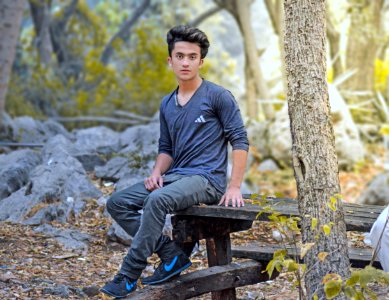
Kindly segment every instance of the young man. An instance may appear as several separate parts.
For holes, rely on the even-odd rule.
[[[105,293],[118,298],[126,296],[136,289],[137,281],[147,264],[147,258],[155,252],[161,259],[161,263],[152,276],[143,279],[142,284],[157,284],[179,274],[191,265],[190,260],[178,246],[166,236],[162,235],[166,214],[201,203],[215,204],[220,200],[219,205],[244,206],[240,188],[246,164],[248,148],[247,136],[237,104],[231,93],[225,89],[201,78],[199,72],[209,47],[207,36],[201,30],[184,26],[177,26],[168,31],[167,38],[169,55],[168,62],[174,73],[178,82],[178,88],[163,99],[160,108],[160,128],[159,153],[152,174],[142,182],[124,190],[115,193],[107,202],[107,209],[110,214],[127,233],[134,237],[132,244],[118,274],[100,290]],[[231,180],[226,190],[227,148],[228,141],[232,145],[233,161]],[[138,213],[143,208],[143,214]]]

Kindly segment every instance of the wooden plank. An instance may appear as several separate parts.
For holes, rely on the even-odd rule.
[[[160,285],[149,286],[133,293],[125,299],[139,300],[142,299],[152,300],[156,299],[161,300],[182,299],[186,299],[198,296],[210,292],[223,290],[230,287],[234,288],[253,284],[269,280],[267,274],[262,272],[262,265],[258,262],[250,261],[239,263],[233,263],[223,266],[216,266],[183,275],[168,282]]]
[[[214,205],[208,206],[194,206],[183,211],[176,212],[176,215],[181,216],[196,216],[246,220],[257,220],[268,221],[268,216],[271,214],[263,210],[263,206],[254,204],[247,203],[244,207],[237,208]],[[360,231],[365,232],[369,231],[372,225],[384,208],[383,206],[363,205],[344,203],[345,218],[347,229],[348,230]],[[280,199],[268,199],[269,202],[273,209],[282,214],[288,216],[295,215],[299,215],[296,201],[287,198],[283,199],[279,198]],[[258,216],[259,212],[262,215]]]
[[[196,216],[194,219],[193,216],[185,216],[177,215],[172,217],[173,235],[174,240],[183,248],[184,244],[198,241],[198,240],[216,237],[228,233],[251,229],[253,220],[245,220],[222,218],[210,217]]]
[[[210,238],[206,239],[206,247],[207,251],[208,263],[209,267],[225,265],[229,264],[232,261],[230,236],[228,232],[223,233],[218,236],[214,238]],[[212,300],[236,300],[236,293],[235,288],[231,287],[221,291],[212,292]],[[222,231],[221,229],[217,231]]]
[[[232,256],[239,258],[248,258],[256,260],[263,262],[268,262],[273,258],[273,254],[276,250],[285,249],[285,247],[281,245],[277,244],[252,244],[244,246],[232,246]],[[349,254],[351,266],[357,268],[363,268],[369,264],[372,256],[373,250],[369,248],[361,248],[349,247]],[[297,249],[297,256],[295,249],[291,247],[287,247],[288,253],[291,257],[299,257],[300,253],[300,249]],[[382,266],[377,259],[372,265],[377,268],[382,269]]]

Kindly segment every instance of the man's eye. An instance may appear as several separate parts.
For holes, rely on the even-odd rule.
[[[196,55],[192,55],[190,58],[192,60],[194,60],[198,57]]]
[[[183,57],[183,55],[178,55],[176,56],[178,59],[182,59]]]

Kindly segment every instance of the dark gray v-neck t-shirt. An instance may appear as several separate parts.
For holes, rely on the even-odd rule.
[[[165,174],[200,175],[206,178],[220,193],[224,193],[226,189],[227,167],[227,145],[229,141],[233,150],[239,149],[248,151],[249,145],[239,108],[232,94],[224,88],[208,81],[204,80],[190,100],[182,107],[176,100],[177,89],[163,98],[160,108],[160,128],[159,153],[169,154],[173,159],[172,167]]]

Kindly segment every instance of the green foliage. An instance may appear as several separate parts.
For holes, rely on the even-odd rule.
[[[300,235],[300,229],[298,225],[300,218],[293,216],[287,217],[276,211],[275,207],[270,205],[266,196],[262,196],[259,200],[253,202],[263,207],[262,212],[272,213],[268,217],[272,224],[272,227],[277,229],[281,233],[282,239],[285,249],[275,251],[273,255],[273,259],[269,261],[265,271],[271,277],[276,269],[277,272],[285,271],[293,273],[295,279],[290,279],[294,286],[300,289],[300,296],[304,296],[304,290],[301,285],[301,281],[307,273],[306,266],[295,259],[289,257],[286,247],[291,245],[295,248],[300,248],[300,258],[303,259],[308,252],[317,244],[315,242],[302,244],[297,241],[296,236]],[[339,295],[343,295],[348,299],[356,300],[377,299],[375,293],[369,288],[369,284],[374,282],[389,285],[389,273],[377,269],[371,266],[367,266],[363,269],[354,270],[348,279],[342,279],[340,275],[335,273],[327,274],[322,280],[323,287],[326,299],[334,299]],[[317,232],[316,241],[321,233],[327,236],[331,234],[332,221],[327,224],[321,224],[317,218],[312,217],[310,229]],[[342,198],[341,194],[334,194],[325,205],[331,210],[335,212],[338,208],[338,203]],[[323,263],[331,253],[325,252],[319,252],[317,256],[319,263]],[[257,193],[251,199],[258,199]],[[312,299],[318,299],[316,293]],[[307,214],[306,218],[311,217]]]

